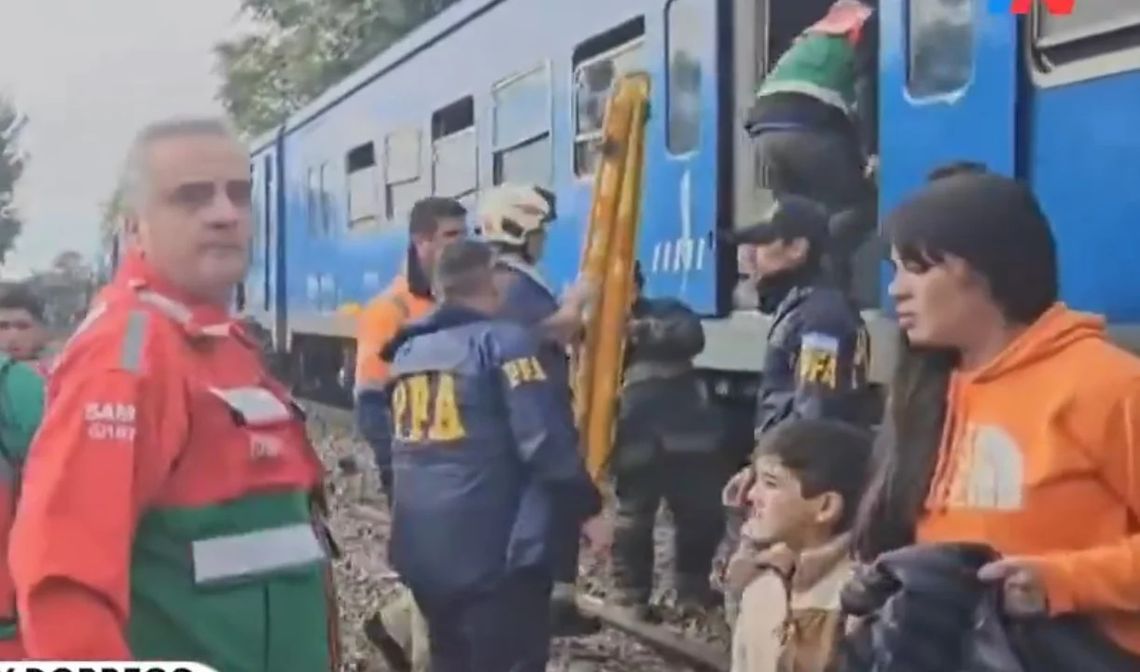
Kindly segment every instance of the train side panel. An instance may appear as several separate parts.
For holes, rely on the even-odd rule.
[[[1071,17],[1054,17],[1040,13],[1026,26],[1024,63],[1027,70],[1025,122],[1025,175],[1031,182],[1053,224],[1058,238],[1063,296],[1073,307],[1106,315],[1117,339],[1134,348],[1140,347],[1140,285],[1137,281],[1140,255],[1140,135],[1136,131],[1140,113],[1140,9],[1132,3],[1114,3],[1109,0],[1079,0]]]
[[[284,141],[287,302],[291,332],[344,338],[352,333],[352,320],[343,307],[362,303],[382,289],[402,266],[407,242],[407,212],[414,200],[432,193],[457,197],[474,208],[480,190],[504,180],[531,180],[552,186],[559,197],[559,218],[551,230],[545,270],[556,287],[564,287],[576,275],[589,209],[593,165],[598,149],[594,131],[612,78],[632,69],[648,70],[654,81],[646,189],[640,252],[651,292],[680,296],[707,313],[716,309],[713,233],[716,223],[716,4],[689,0],[647,0],[640,2],[512,0],[495,3],[462,3],[479,11],[446,31],[433,21],[407,39],[426,42],[400,62],[375,64],[383,74],[333,105],[289,129]],[[701,25],[697,33],[669,32],[669,25]]]

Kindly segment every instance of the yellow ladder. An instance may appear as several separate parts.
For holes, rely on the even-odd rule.
[[[589,227],[580,267],[581,276],[599,289],[598,298],[587,313],[584,343],[576,351],[574,371],[575,418],[584,443],[586,466],[595,482],[599,481],[612,453],[617,396],[621,379],[627,321],[634,296],[634,268],[637,234],[640,216],[645,147],[645,123],[648,112],[650,81],[648,74],[638,72],[623,76],[616,84],[607,105],[604,118],[602,161],[596,173]]]

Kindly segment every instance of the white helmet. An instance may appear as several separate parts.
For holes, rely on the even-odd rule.
[[[543,230],[556,216],[554,194],[538,185],[524,184],[503,184],[489,190],[481,195],[476,234],[487,242],[518,246],[524,246],[527,234]]]

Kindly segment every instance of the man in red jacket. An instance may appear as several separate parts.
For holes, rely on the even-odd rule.
[[[128,165],[128,257],[61,354],[49,380],[47,413],[29,452],[9,554],[25,651],[34,660],[182,660],[229,671],[280,670],[337,670],[335,605],[331,599],[325,532],[317,510],[323,469],[307,438],[302,414],[284,387],[265,371],[256,344],[228,314],[233,292],[247,272],[251,231],[249,155],[223,123],[209,119],[167,121],[146,129],[137,140]]]

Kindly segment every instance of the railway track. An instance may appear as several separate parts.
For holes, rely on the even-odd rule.
[[[330,523],[343,553],[335,565],[341,610],[342,634],[345,656],[344,672],[383,672],[387,669],[362,634],[362,622],[382,604],[395,587],[395,577],[385,562],[384,549],[389,527],[388,516],[378,497],[379,492],[369,450],[354,434],[351,409],[344,404],[304,399],[311,434],[325,464],[331,508]],[[598,617],[605,626],[601,632],[590,637],[556,640],[553,645],[550,671],[567,672],[726,672],[728,667],[726,647],[671,626],[645,624],[603,602],[607,573],[602,566],[585,568],[584,584],[589,595],[581,599],[582,609]],[[658,545],[668,545],[664,536]]]

